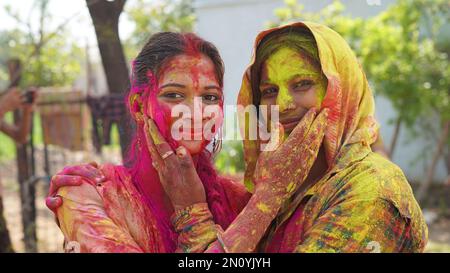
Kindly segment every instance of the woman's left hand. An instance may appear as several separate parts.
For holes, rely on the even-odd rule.
[[[152,158],[153,165],[158,172],[162,186],[171,201],[175,211],[182,209],[197,203],[202,203],[206,202],[206,197],[204,188],[195,168],[193,161],[188,151],[182,146],[178,147],[175,152],[172,149],[162,136],[153,120],[144,116],[144,129],[146,138],[147,146]]]

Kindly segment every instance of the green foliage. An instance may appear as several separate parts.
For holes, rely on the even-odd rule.
[[[193,0],[174,0],[160,1],[136,0],[128,4],[126,11],[127,15],[135,25],[134,30],[130,37],[125,41],[126,55],[130,59],[135,57],[151,35],[157,32],[163,31],[186,32],[192,31],[195,21],[195,17],[192,4]]]
[[[71,85],[80,72],[81,68],[80,62],[84,60],[82,49],[77,46],[75,42],[70,40],[70,35],[65,29],[65,25],[61,25],[56,29],[50,30],[46,27],[53,24],[53,17],[48,11],[49,0],[35,0],[30,11],[30,17],[36,17],[40,18],[38,25],[30,24],[30,18],[23,18],[9,6],[4,6],[6,11],[17,23],[15,28],[6,30],[0,32],[0,64],[2,68],[0,70],[0,91],[4,91],[8,86],[9,82],[9,78],[7,70],[7,61],[12,58],[17,58],[21,60],[22,64],[22,76],[21,87],[38,86],[62,86]],[[14,158],[15,154],[15,146],[12,140],[3,134],[0,134],[0,160],[10,160]],[[34,132],[33,136],[35,144],[42,144],[42,129],[40,125],[40,119],[38,115],[34,115]],[[6,117],[6,122],[12,122],[12,113],[8,113]]]
[[[223,142],[222,148],[215,159],[215,165],[219,173],[225,174],[229,174],[234,175],[232,174],[242,173],[245,169],[243,152],[242,141],[236,140],[228,140]]]
[[[0,34],[0,59],[2,66],[6,68],[6,63],[9,58],[18,58],[22,61],[23,67],[23,74],[21,84],[23,86],[60,86],[71,85],[79,75],[81,68],[80,61],[83,61],[83,53],[82,49],[74,44],[67,44],[67,40],[63,35],[54,38],[45,45],[41,50],[39,56],[31,56],[34,46],[27,42],[25,38],[26,34],[17,29],[12,31],[6,31]],[[5,72],[0,76],[2,80],[7,81],[7,73]],[[10,38],[12,37],[20,37],[18,38]]]
[[[17,23],[14,29],[6,30],[0,33],[0,59],[1,65],[5,68],[7,60],[11,58],[17,58],[22,61],[23,67],[22,86],[62,86],[72,84],[75,79],[81,70],[80,61],[84,60],[82,49],[71,40],[69,34],[65,29],[65,25],[61,25],[57,29],[50,30],[48,26],[52,25],[54,17],[48,11],[49,0],[34,0],[29,17],[38,18],[38,24],[31,23],[29,18],[23,18],[9,6],[4,6],[5,10]],[[5,87],[7,79],[6,69],[3,69],[0,75],[0,79],[3,83],[0,87]]]

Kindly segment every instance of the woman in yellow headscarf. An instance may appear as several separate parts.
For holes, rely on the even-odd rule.
[[[188,213],[180,214],[173,222],[180,235],[179,244],[184,244],[184,249],[204,250],[208,252],[422,252],[427,242],[427,228],[419,206],[401,169],[384,157],[372,151],[371,146],[378,139],[378,126],[374,116],[374,100],[365,75],[353,52],[341,36],[326,26],[308,22],[301,22],[261,32],[257,37],[252,61],[244,76],[237,104],[244,106],[253,105],[279,106],[282,137],[287,139],[274,152],[260,152],[262,141],[245,139],[244,144],[246,166],[245,183],[254,194],[244,209],[226,230],[222,231],[213,224],[211,215],[206,211],[202,220],[189,221]],[[241,114],[241,127],[248,131],[250,121]]]

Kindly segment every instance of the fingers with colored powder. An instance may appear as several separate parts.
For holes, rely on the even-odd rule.
[[[153,121],[152,121],[148,118],[144,118],[144,132],[146,140],[147,147],[149,151],[150,155],[152,159],[152,163],[155,168],[160,169],[162,165],[163,166],[164,166],[164,162],[159,153],[155,144],[151,132],[150,134],[150,130],[154,130],[155,129],[150,129],[150,121],[153,125]]]
[[[317,115],[315,119],[310,119],[312,116],[308,116],[307,124],[309,122],[309,127],[295,128],[289,137],[280,149],[279,148],[280,155],[287,155],[289,161],[291,165],[290,168],[294,170],[298,173],[307,174],[315,161],[324,137],[328,113],[328,109],[325,109]],[[302,137],[302,141],[296,139]],[[302,178],[298,178],[298,182],[302,180]]]
[[[46,204],[48,208],[54,211],[62,205],[62,198],[56,195],[59,189],[63,187],[72,186],[80,186],[83,182],[84,179],[90,183],[95,184],[104,182],[107,179],[99,169],[97,163],[93,162],[87,164],[74,166],[70,166],[65,168],[60,172],[53,176],[50,182],[49,194],[46,199]]]
[[[223,250],[231,252],[250,252],[255,251],[256,247],[277,214],[283,202],[289,198],[298,186],[304,182],[316,158],[319,149],[322,143],[324,133],[327,122],[328,110],[323,110],[316,118],[316,111],[312,108],[304,117],[285,142],[276,150],[272,152],[263,152],[258,160],[255,176],[255,181],[256,187],[255,192],[243,210],[224,233],[220,236],[221,238],[213,244],[216,248],[210,250],[212,251],[217,250],[217,246],[219,241]]]
[[[316,117],[316,109],[312,108],[306,113],[300,121],[287,138],[283,144],[277,151],[278,154],[286,155],[290,154],[295,146],[300,143],[304,143],[304,140],[310,129]]]
[[[277,122],[272,128],[274,128],[274,130],[271,134],[269,141],[261,142],[261,146],[262,152],[269,152],[277,150],[281,145],[284,141],[285,135],[284,127],[281,123]]]

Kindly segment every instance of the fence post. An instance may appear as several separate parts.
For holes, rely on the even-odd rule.
[[[18,180],[20,188],[21,212],[24,238],[23,238],[26,252],[37,252],[36,216],[35,199],[35,187],[34,182],[30,179],[32,175],[31,170],[31,158],[28,144],[16,144],[17,169],[18,173]],[[15,87],[19,85],[22,72],[20,59],[12,59],[8,61],[8,67],[10,82],[11,82],[10,87]],[[21,113],[19,109],[14,112],[14,123],[18,123],[21,118]]]

